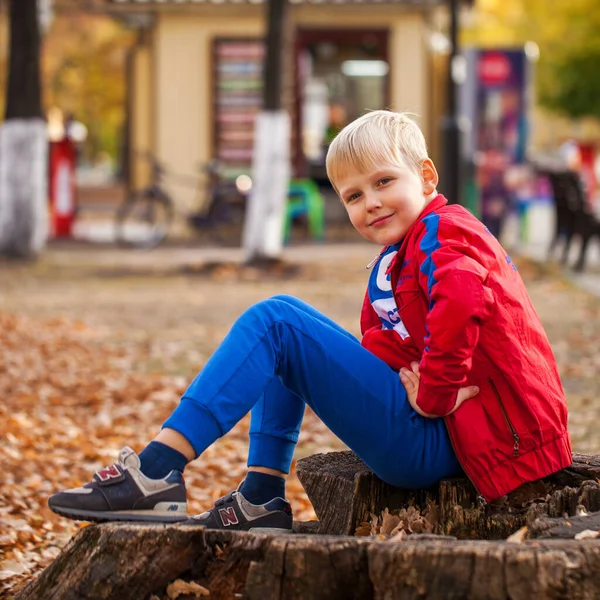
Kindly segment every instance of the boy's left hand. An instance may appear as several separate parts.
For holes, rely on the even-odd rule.
[[[406,390],[409,403],[414,410],[422,416],[430,418],[437,418],[439,415],[431,415],[423,412],[417,404],[416,400],[418,395],[420,377],[419,366],[418,362],[411,362],[411,370],[404,368],[400,369],[399,375],[402,383]],[[476,386],[468,386],[459,389],[456,404],[450,414],[456,410],[464,401],[473,397],[479,393],[479,388]]]

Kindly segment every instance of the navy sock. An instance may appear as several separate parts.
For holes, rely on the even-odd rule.
[[[147,477],[151,479],[159,479],[163,478],[174,469],[183,472],[188,462],[187,458],[180,452],[160,442],[152,441],[142,451],[139,455],[141,463],[140,471]]]
[[[253,504],[264,504],[277,497],[285,498],[285,479],[282,477],[254,471],[249,471],[239,491],[240,491],[247,500]]]

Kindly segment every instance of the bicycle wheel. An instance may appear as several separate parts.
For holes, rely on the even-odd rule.
[[[118,208],[115,219],[115,234],[116,240],[120,245],[144,249],[152,249],[164,241],[168,234],[173,217],[173,202],[166,194],[158,193],[150,188],[136,193],[130,197]]]

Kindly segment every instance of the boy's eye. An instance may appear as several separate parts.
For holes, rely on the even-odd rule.
[[[361,193],[357,192],[350,195],[346,198],[346,202],[351,202],[359,198]]]
[[[379,180],[378,185],[383,185],[391,181],[391,178],[389,177],[384,177]]]

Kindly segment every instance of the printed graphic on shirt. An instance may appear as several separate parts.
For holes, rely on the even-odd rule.
[[[398,250],[398,244],[387,248],[374,267],[370,277],[368,286],[370,303],[378,316],[382,324],[382,329],[392,329],[396,331],[402,339],[410,337],[400,317],[398,309],[392,291],[390,274],[386,272]]]

